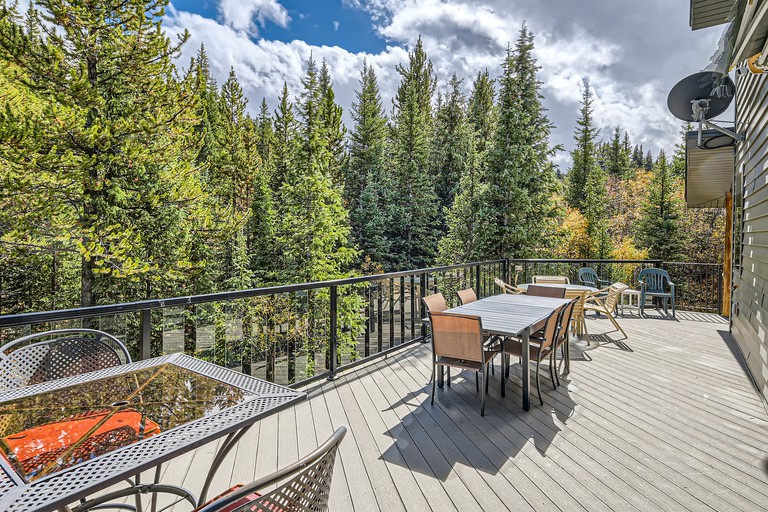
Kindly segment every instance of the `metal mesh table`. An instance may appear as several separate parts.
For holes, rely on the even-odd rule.
[[[307,398],[305,393],[271,383],[182,354],[173,354],[99,371],[17,389],[0,394],[0,510],[33,512],[55,510],[142,472],[218,438],[229,435],[216,459],[222,459],[244,432],[255,422]]]

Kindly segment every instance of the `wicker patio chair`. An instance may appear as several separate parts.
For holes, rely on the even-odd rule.
[[[473,289],[469,288],[464,290],[460,290],[456,292],[460,303],[462,305],[477,301],[477,296]]]
[[[626,334],[618,323],[615,317],[617,302],[622,292],[628,288],[627,284],[619,283],[615,283],[610,286],[600,291],[608,294],[602,297],[594,294],[588,297],[585,301],[584,311],[592,311],[601,314],[605,314],[613,324],[617,330],[621,332],[624,338],[628,338]]]
[[[566,289],[563,287],[543,286],[529,285],[527,289],[527,295],[534,296],[556,298],[564,298],[565,296]]]
[[[530,340],[538,343],[529,346],[529,355],[531,360],[536,362],[536,383],[538,395],[541,405],[543,405],[543,400],[540,388],[540,367],[543,360],[549,358],[549,362],[550,376],[555,387],[555,380],[553,364],[553,359],[550,357],[556,341],[558,324],[561,311],[564,307],[560,307],[550,314],[545,323],[542,337]],[[509,375],[510,355],[522,358],[523,354],[523,346],[522,342],[511,339],[507,339],[504,344],[504,359],[506,359],[506,365],[507,376]]]
[[[0,390],[7,390],[103,369],[131,362],[131,357],[124,345],[116,338],[108,333],[91,329],[60,329],[33,334],[16,339],[0,347]]]
[[[554,276],[535,275],[533,278],[533,284],[570,284],[569,278],[565,276]]]
[[[317,512],[328,510],[328,503],[335,460],[339,445],[348,430],[344,427],[339,427],[326,442],[311,453],[298,461],[274,473],[247,485],[235,487],[195,510],[195,512],[302,512],[306,511]],[[265,491],[262,495],[259,491],[280,484],[276,489]]]
[[[495,278],[494,283],[501,289],[504,294],[523,294],[524,292],[523,290],[516,287],[508,284],[499,278]]]
[[[432,361],[433,375],[437,366],[452,367],[472,370],[482,374],[483,378],[482,387],[478,382],[476,372],[476,389],[481,390],[482,403],[480,416],[484,416],[486,397],[488,386],[489,364],[499,352],[498,348],[486,346],[481,320],[478,316],[453,314],[441,312],[430,312],[430,317],[432,328],[432,340],[433,356]],[[432,382],[431,404],[434,404],[435,389],[436,383],[434,378]]]

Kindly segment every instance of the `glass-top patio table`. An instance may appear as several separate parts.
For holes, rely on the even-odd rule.
[[[174,354],[0,393],[0,510],[7,512],[65,510],[67,505],[151,468],[157,468],[155,481],[149,485],[134,481],[130,487],[89,502],[87,506],[143,493],[167,492],[198,506],[204,501],[212,478],[226,454],[255,422],[305,399],[305,393],[271,383],[182,354]],[[221,444],[198,498],[183,488],[158,484],[159,464],[223,436],[228,438]],[[80,504],[74,511],[88,508]]]
[[[567,304],[569,300],[552,298],[510,294],[502,294],[488,297],[453,308],[445,312],[479,316],[481,319],[483,331],[489,334],[503,337],[512,337],[519,338],[523,343],[522,384],[523,406],[526,411],[530,409],[529,385],[530,377],[530,334],[543,326],[550,314],[563,305]],[[502,396],[505,392],[504,378],[505,372],[502,367]],[[442,367],[439,368],[438,382],[442,383]]]

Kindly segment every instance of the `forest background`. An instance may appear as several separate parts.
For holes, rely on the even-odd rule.
[[[570,170],[563,174],[551,164],[559,148],[550,144],[551,124],[543,107],[532,33],[524,26],[501,59],[503,74],[493,78],[486,69],[439,85],[420,41],[394,72],[401,80],[391,106],[383,106],[373,68],[364,65],[351,114],[352,126],[345,128],[327,63],[307,59],[301,90],[291,91],[285,86],[273,112],[262,98],[257,115],[251,116],[234,68],[224,84],[214,82],[204,47],[191,62],[179,62],[179,50],[186,40],[171,41],[161,29],[166,1],[40,1],[23,14],[5,4],[0,10],[0,314],[46,310],[296,283],[444,264],[503,258],[595,258],[722,262],[724,214],[721,209],[685,209],[682,137],[670,133],[670,154],[645,152],[621,127],[602,135],[592,120],[592,91],[585,79]]]

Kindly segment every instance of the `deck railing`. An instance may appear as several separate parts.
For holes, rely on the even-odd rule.
[[[108,331],[123,340],[136,360],[181,351],[276,383],[298,385],[324,377],[333,378],[336,372],[424,339],[425,329],[422,320],[426,315],[420,298],[441,291],[452,305],[456,303],[455,290],[472,287],[480,297],[498,293],[493,281],[497,276],[507,281],[527,282],[536,274],[567,275],[576,283],[578,267],[593,266],[602,278],[634,283],[640,268],[656,266],[667,268],[678,286],[678,307],[707,311],[718,311],[718,279],[721,269],[719,265],[666,263],[646,260],[494,260],[326,281],[72,309],[0,316],[0,343],[32,332],[71,327],[90,327]]]

